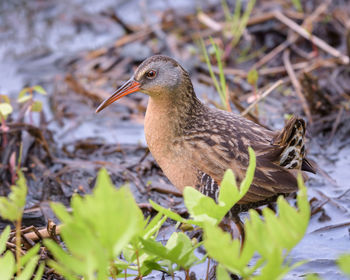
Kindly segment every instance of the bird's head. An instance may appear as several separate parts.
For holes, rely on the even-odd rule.
[[[145,60],[136,70],[133,76],[123,85],[108,98],[102,102],[96,110],[96,112],[99,112],[120,98],[134,92],[140,91],[148,95],[152,98],[172,99],[180,91],[180,87],[184,87],[184,79],[189,80],[187,72],[173,59],[169,57],[161,55],[155,55]],[[191,88],[193,84],[189,81]]]

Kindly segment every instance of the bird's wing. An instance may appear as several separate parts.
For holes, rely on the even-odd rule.
[[[194,146],[193,153],[190,158],[192,159],[192,164],[197,167],[200,171],[210,176],[219,184],[223,178],[224,172],[228,169],[232,169],[239,184],[243,179],[249,162],[247,145],[244,150],[240,150],[238,156],[232,149],[229,151],[222,146],[217,144],[218,142],[212,135],[205,140],[192,142],[186,142]],[[239,203],[250,203],[264,200],[279,194],[291,193],[297,190],[297,184],[296,177],[288,170],[270,161],[269,158],[264,157],[266,150],[262,150],[255,146],[255,152],[257,156],[257,161],[254,179],[252,184],[247,194]]]

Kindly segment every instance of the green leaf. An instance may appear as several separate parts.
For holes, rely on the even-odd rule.
[[[7,119],[8,115],[10,115],[13,111],[13,110],[12,106],[8,103],[0,103],[0,115],[3,116],[5,120]]]
[[[150,203],[155,210],[173,220],[178,222],[185,223],[187,222],[187,220],[183,218],[178,214],[174,212],[169,209],[167,209],[163,207],[151,200],[149,200]]]
[[[51,202],[53,203],[50,203],[50,206],[55,214],[56,214],[57,218],[63,223],[63,227],[65,223],[66,224],[71,223],[73,218],[68,212],[66,208],[63,204],[55,202]]]
[[[247,77],[247,81],[250,85],[255,86],[256,86],[259,77],[258,72],[255,68],[253,68],[248,72]]]
[[[291,0],[293,4],[294,7],[298,12],[303,13],[303,8],[300,0]]]
[[[143,231],[141,235],[144,239],[150,238],[153,235],[157,233],[160,229],[162,225],[163,225],[167,218],[160,213],[158,213],[147,225]]]
[[[231,280],[231,276],[229,274],[223,266],[219,264],[216,269],[216,274],[217,280]]]
[[[26,94],[22,96],[19,96],[17,99],[18,104],[19,103],[23,103],[27,102],[27,101],[32,99],[32,95]]]
[[[220,188],[218,199],[218,203],[217,205],[213,199],[202,194],[193,188],[187,187],[184,190],[183,195],[185,204],[194,221],[201,223],[208,222],[214,225],[219,223],[230,210],[247,192],[253,180],[255,171],[256,161],[255,155],[253,150],[249,148],[250,161],[245,178],[242,182],[239,190],[238,190],[235,177],[232,170],[227,170],[224,175]]]
[[[41,112],[42,110],[42,102],[40,101],[34,101],[32,105],[31,110],[33,112]]]
[[[212,224],[216,224],[220,222],[219,217],[220,219],[220,208],[213,199],[209,197],[204,195],[195,189],[191,187],[185,187],[184,192],[183,190],[184,201],[189,213],[194,220],[200,222],[208,222]]]
[[[18,98],[25,96],[26,94],[27,93],[31,91],[31,88],[27,87],[23,88],[19,93]]]
[[[198,259],[194,254],[194,250],[197,246],[193,247],[192,243],[188,236],[181,232],[174,232],[170,237],[165,247],[159,242],[152,239],[140,239],[142,243],[144,248],[148,253],[169,261],[176,264],[183,269],[187,269],[191,267]]]
[[[350,255],[348,254],[340,256],[338,260],[337,259],[337,263],[339,267],[342,271],[345,274],[349,276],[350,276]]]
[[[41,263],[40,263],[39,267],[36,272],[35,276],[33,280],[41,280],[44,272],[45,267],[45,263],[43,262]]]
[[[205,235],[204,244],[206,250],[209,256],[217,261],[232,273],[238,274],[244,277],[249,276],[249,270],[247,266],[254,253],[254,249],[250,246],[245,246],[241,252],[241,247],[239,239],[232,240],[231,235],[228,233],[223,231],[219,228],[210,224],[206,224],[204,228]]]
[[[10,105],[10,100],[8,96],[3,94],[0,94],[0,100],[3,100],[5,104],[6,103],[9,103]]]
[[[14,222],[19,219],[22,215],[23,209],[24,209],[27,191],[26,181],[22,172],[18,170],[18,179],[15,186],[11,186],[11,192],[8,197],[9,198],[4,197],[0,197],[0,214],[3,218]]]
[[[6,243],[9,237],[10,233],[11,229],[10,231],[10,226],[6,226],[6,227],[3,231],[0,236],[0,254],[2,254],[6,249]]]
[[[50,251],[54,256],[57,261],[48,261],[48,265],[55,269],[60,274],[65,277],[69,279],[78,279],[73,274],[82,274],[88,270],[84,261],[70,255],[60,247],[57,243],[49,239],[44,240],[44,244]]]
[[[33,86],[32,89],[40,94],[45,95],[47,95],[47,93],[43,87],[39,85],[35,85],[37,86]]]
[[[80,280],[81,278],[74,276],[72,272],[64,267],[64,266],[52,260],[48,260],[47,263],[50,267],[52,267],[55,271],[56,272],[62,276],[66,279],[71,280]]]
[[[15,259],[11,251],[6,251],[6,253],[2,256],[0,258],[0,279],[5,280],[11,280],[15,270]]]
[[[21,265],[23,265],[23,266],[30,260],[36,256],[39,251],[40,247],[40,245],[38,242],[36,245],[29,250],[27,252],[22,258],[21,256]]]
[[[94,275],[97,275],[97,279],[104,279],[108,278],[109,272],[109,265],[121,252],[135,236],[142,232],[145,224],[142,213],[135,201],[130,191],[127,187],[123,187],[116,189],[112,183],[105,169],[101,169],[98,175],[96,185],[91,195],[87,195],[83,198],[78,195],[73,196],[71,203],[72,211],[70,215],[61,204],[53,204],[53,209],[56,215],[62,220],[64,224],[61,229],[61,236],[69,252],[67,252],[48,240],[45,242],[57,261],[49,263],[53,268],[58,270],[66,276],[70,273],[73,276],[81,276],[88,279]]]
[[[254,279],[259,280],[267,280],[274,279],[278,280],[282,278],[288,270],[288,267],[283,266],[283,258],[280,251],[278,249],[274,249],[271,253],[267,263],[261,270],[260,274],[254,277]]]
[[[35,268],[39,259],[39,256],[35,256],[30,259],[27,264],[22,271],[20,275],[16,277],[16,280],[27,280],[31,279],[31,278],[34,273]]]
[[[249,159],[249,163],[244,180],[241,182],[240,187],[240,196],[243,197],[248,191],[253,181],[254,177],[255,170],[256,166],[256,158],[254,150],[250,147],[248,147]]]

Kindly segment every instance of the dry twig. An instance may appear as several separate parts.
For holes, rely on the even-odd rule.
[[[312,123],[312,118],[309,106],[308,105],[305,96],[303,95],[301,86],[299,80],[298,80],[294,71],[291,64],[289,56],[290,56],[290,52],[289,49],[286,49],[283,54],[283,61],[288,74],[291,80],[293,86],[302,104],[303,109],[310,123]]]
[[[268,96],[272,91],[282,84],[283,84],[283,81],[281,80],[279,80],[276,82],[263,93],[260,95],[259,93],[259,97],[251,104],[241,113],[242,116],[246,115],[254,106],[264,98]]]
[[[349,64],[350,58],[329,45],[324,41],[318,37],[310,33],[304,28],[293,21],[284,15],[279,11],[275,11],[274,14],[276,19],[277,19],[283,23],[303,37],[309,40],[314,44],[323,50],[331,55],[340,59],[343,64]]]

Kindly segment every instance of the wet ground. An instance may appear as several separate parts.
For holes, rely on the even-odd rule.
[[[24,143],[22,165],[27,168],[29,191],[27,208],[32,209],[24,221],[28,225],[45,226],[47,218],[53,218],[47,207],[47,201],[61,201],[67,205],[73,193],[89,193],[93,187],[97,170],[103,166],[108,169],[114,182],[118,186],[128,182],[138,202],[147,210],[147,201],[151,199],[167,207],[171,207],[180,213],[184,211],[181,197],[164,176],[147,150],[143,130],[143,118],[148,99],[140,93],[129,96],[97,115],[93,112],[99,103],[125,81],[142,60],[155,53],[169,54],[178,60],[190,71],[196,92],[204,102],[214,105],[219,102],[212,85],[205,63],[200,60],[198,37],[221,36],[200,21],[196,15],[199,7],[217,21],[223,21],[220,1],[127,1],[97,0],[33,1],[0,1],[0,93],[9,95],[14,101],[22,87],[39,84],[47,90],[49,96],[38,96],[44,103],[43,114],[33,114],[32,126],[39,126],[46,141],[46,147],[38,136],[22,126],[21,131],[28,131],[16,136]],[[316,81],[304,78],[303,89],[305,93],[310,86],[315,93],[318,88],[327,101],[316,95],[310,96],[308,102],[314,122],[309,127],[310,134],[309,151],[310,158],[317,162],[321,170],[317,175],[310,175],[309,185],[309,196],[313,203],[314,209],[307,235],[291,254],[293,262],[306,259],[311,261],[291,272],[285,279],[296,279],[310,272],[316,272],[324,279],[344,279],[333,262],[341,253],[350,252],[350,172],[350,121],[349,110],[350,94],[349,67],[332,61],[332,66],[318,68],[311,72]],[[288,29],[276,20],[268,20],[250,26],[240,45],[231,51],[227,63],[227,69],[240,69],[245,73],[267,53],[286,40]],[[287,84],[275,91],[259,104],[259,122],[273,129],[282,128],[285,114],[304,114],[301,103],[287,79]],[[315,34],[346,55],[346,23],[342,19],[349,18],[350,8],[346,1],[333,1],[315,25]],[[252,97],[252,88],[242,73],[228,72],[227,76],[230,88],[235,94],[232,100],[246,107]],[[308,42],[299,40],[294,46],[291,56],[292,64],[307,61],[312,65],[317,57],[323,62],[331,57]],[[294,11],[277,0],[274,7],[269,1],[258,1],[256,17],[273,8]],[[8,159],[3,152],[0,168],[1,192],[5,193],[11,180],[3,164]],[[258,89],[282,77],[285,81],[288,77],[284,71],[259,77]],[[263,69],[272,69],[283,65],[281,55],[269,61]],[[309,1],[304,3],[304,9],[310,14],[324,1]],[[28,115],[13,114],[12,123],[26,123],[30,121]],[[198,278],[205,276],[205,264],[193,269]],[[249,58],[241,53],[249,46],[256,52],[256,56]],[[304,18],[298,12],[287,14],[300,24]],[[164,238],[170,234],[170,228],[164,228]],[[160,275],[156,273],[146,279],[159,279]]]

